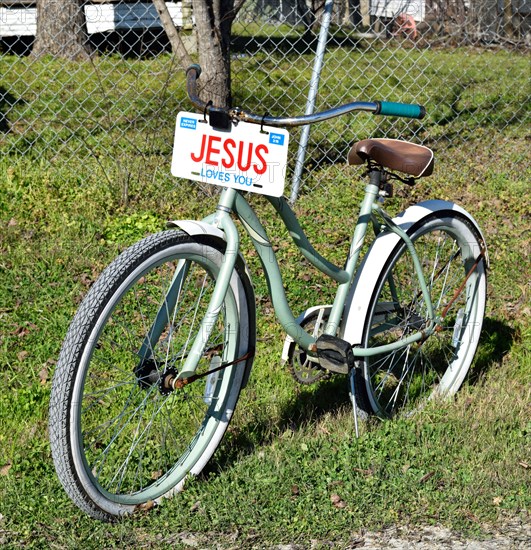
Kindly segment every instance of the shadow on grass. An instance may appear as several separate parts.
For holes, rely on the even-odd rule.
[[[314,423],[328,413],[335,413],[346,406],[350,407],[347,378],[345,375],[333,375],[332,377],[313,386],[299,386],[300,390],[295,397],[282,408],[280,419],[273,424],[266,421],[245,424],[241,429],[231,430],[223,445],[223,451],[215,455],[214,459],[210,465],[205,469],[205,473],[223,471],[239,458],[252,453],[258,445],[267,445],[271,443],[283,433],[288,430],[297,431],[303,424]],[[292,384],[297,384],[294,380]]]
[[[485,317],[484,321],[478,349],[476,353],[475,362],[468,375],[469,384],[474,385],[492,368],[494,368],[500,364],[504,356],[511,350],[513,343],[519,339],[519,332],[514,328],[499,320]]]
[[[9,121],[7,116],[12,108],[18,104],[23,102],[24,100],[18,99],[2,86],[0,86],[0,132],[8,132],[10,127],[9,125]]]
[[[347,379],[345,375],[335,375],[315,386],[302,387],[295,397],[283,407],[279,421],[273,425],[265,420],[247,424],[241,429],[231,431],[225,442],[223,451],[217,454],[209,466],[205,469],[205,473],[223,471],[239,458],[252,453],[257,445],[268,445],[281,434],[287,430],[297,430],[302,425],[318,422],[320,418],[329,413],[335,413],[346,407],[350,407]],[[492,368],[496,368],[518,338],[518,331],[503,322],[492,318],[485,318],[474,366],[468,374],[469,384],[474,385]]]
[[[118,54],[128,58],[151,58],[159,54],[171,51],[171,46],[165,33],[159,29],[128,29],[101,33],[94,33],[89,36],[89,44],[96,54]],[[13,55],[24,56],[30,56],[34,42],[34,36],[15,36],[13,37],[1,37],[0,42],[0,51]]]
[[[288,36],[272,36],[264,35],[243,36],[233,35],[231,42],[231,51],[236,54],[242,53],[252,55],[259,52],[282,53],[288,55],[295,55],[299,56],[316,52],[318,44],[318,35],[310,31],[298,35]],[[327,44],[327,50],[340,47],[350,49],[358,48],[360,40],[355,37],[342,35],[344,36],[329,36]]]

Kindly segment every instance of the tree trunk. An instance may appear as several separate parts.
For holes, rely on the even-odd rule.
[[[510,38],[514,36],[514,29],[512,21],[512,15],[513,17],[512,8],[512,0],[504,0],[503,5],[503,25],[505,36]]]
[[[212,101],[215,106],[224,107],[231,106],[230,42],[232,25],[236,12],[234,0],[193,0],[193,8],[198,36],[199,61],[202,68],[202,73],[199,83],[201,87],[201,96],[204,101]]]
[[[187,68],[192,64],[192,60],[171,17],[171,16],[164,0],[152,0],[160,17],[161,23],[170,42],[173,52],[179,59],[183,68]]]
[[[57,57],[75,60],[88,58],[91,52],[86,26],[85,14],[82,8],[83,0],[37,0],[37,28],[35,40],[31,55],[40,56],[48,54]]]
[[[245,0],[192,0],[193,10],[198,39],[199,63],[202,69],[201,77],[198,82],[201,97],[205,102],[212,101],[214,106],[223,107],[231,106],[230,44],[232,23]],[[172,50],[179,58],[183,69],[190,65],[190,57],[184,45],[180,35],[167,11],[164,0],[152,0],[159,14],[163,26],[172,46]]]

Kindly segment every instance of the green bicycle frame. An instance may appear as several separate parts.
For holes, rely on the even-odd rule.
[[[412,257],[423,297],[426,304],[429,323],[425,329],[396,342],[371,348],[353,348],[354,357],[366,357],[388,352],[421,340],[432,334],[435,329],[433,307],[422,269],[413,244],[407,233],[395,224],[376,203],[379,191],[381,173],[373,171],[361,205],[345,267],[341,269],[322,257],[310,244],[294,213],[284,198],[266,197],[280,216],[293,241],[303,256],[318,270],[338,283],[336,295],[324,329],[325,334],[335,335],[339,328],[349,290],[353,281],[361,249],[364,243],[368,225],[374,211],[381,215],[387,228],[398,235],[405,243]],[[288,304],[278,263],[264,228],[250,206],[241,194],[237,194],[234,206],[234,211],[250,237],[263,265],[266,278],[276,316],[284,329],[301,347],[310,352],[315,351],[315,338],[306,332],[296,320]]]
[[[234,212],[252,241],[262,263],[276,316],[286,332],[301,347],[311,353],[316,351],[315,338],[304,330],[297,321],[288,303],[279,266],[265,229],[244,196],[235,189],[227,188],[222,191],[216,212],[202,220],[223,230],[227,244],[225,256],[209,306],[180,376],[185,377],[194,373],[205,347],[229,286],[239,249],[239,234],[230,213]],[[381,173],[373,170],[362,201],[345,266],[341,268],[330,262],[313,248],[286,199],[266,196],[280,217],[299,251],[313,266],[338,284],[335,298],[324,330],[326,334],[337,335],[349,290],[353,282],[361,249],[364,243],[369,222],[374,221],[374,212],[383,220],[383,226],[395,233],[404,241],[412,257],[423,297],[427,307],[429,323],[427,327],[396,342],[371,348],[354,347],[353,352],[355,357],[366,357],[395,350],[421,340],[432,334],[436,327],[431,299],[420,263],[413,244],[407,233],[395,224],[376,202],[379,193]],[[169,321],[170,312],[176,302],[186,268],[178,265],[164,305],[160,310],[152,327],[145,339],[139,355],[143,359],[149,356],[149,351]]]

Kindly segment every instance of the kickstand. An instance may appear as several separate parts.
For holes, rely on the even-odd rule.
[[[354,429],[356,433],[356,440],[360,436],[358,428],[358,406],[356,403],[356,368],[352,368],[348,374],[350,385],[350,400],[352,404],[352,411],[354,415]]]
[[[355,368],[351,368],[349,372],[349,379],[350,389],[349,391],[351,403],[352,403],[356,438],[359,438],[358,421],[358,412],[356,400],[355,382],[356,370]]]

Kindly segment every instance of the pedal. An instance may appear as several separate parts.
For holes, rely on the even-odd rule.
[[[351,344],[348,342],[332,335],[322,334],[316,341],[317,353],[321,367],[330,371],[343,374],[347,374],[352,367],[353,369],[355,362]]]

